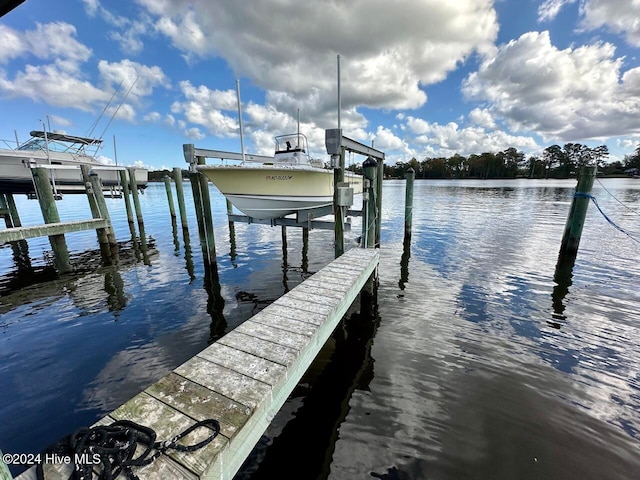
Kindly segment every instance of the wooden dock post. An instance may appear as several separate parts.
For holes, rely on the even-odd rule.
[[[0,194],[0,210],[2,210],[5,219],[5,223],[7,228],[21,227],[21,223],[13,196],[10,192],[6,194]]]
[[[587,210],[590,200],[590,193],[594,182],[597,166],[587,166],[580,169],[578,180],[571,207],[565,228],[560,250],[560,255],[567,255],[576,256],[578,250]]]
[[[141,232],[144,227],[144,222],[140,203],[137,182],[135,176],[135,168],[129,167],[127,169],[129,174],[130,188],[133,199],[134,207],[136,214],[137,222]]]
[[[198,172],[190,173],[190,179],[193,192],[194,201],[199,230],[200,238],[204,259],[212,264],[217,262],[216,255],[214,232],[208,184],[206,177]],[[201,165],[205,163],[205,157],[197,157],[197,163]]]
[[[309,229],[303,226],[302,233],[302,245],[301,264],[301,268],[303,273],[308,273],[308,262],[309,240]]]
[[[182,178],[182,169],[179,167],[174,167],[173,172],[173,176],[176,188],[176,193],[180,215],[181,222],[183,233],[183,241],[187,242],[189,237],[188,226],[188,221],[186,212],[186,208],[184,196],[184,190]]]
[[[382,183],[384,176],[384,161],[379,159],[378,163],[378,167],[376,175],[376,198],[375,196],[376,205],[375,244],[376,248],[379,248],[381,244],[381,236],[382,214]]]
[[[345,158],[345,149],[341,146],[338,161],[338,165],[334,166],[334,194],[333,198],[334,220],[334,250],[335,258],[337,258],[344,253],[344,212],[342,207],[338,205],[338,186],[344,182]]]
[[[102,190],[102,185],[99,178],[96,173],[91,173],[89,165],[81,165],[81,171],[91,212],[94,219],[102,219],[107,220],[108,224],[110,225],[110,218]],[[112,228],[109,226],[104,228],[97,228],[96,232],[100,248],[103,261],[108,265],[113,263],[117,263],[118,255],[118,251],[117,242]]]
[[[283,257],[283,262],[286,264],[287,259],[288,251],[287,232],[286,227],[285,225],[281,226],[282,247]]]
[[[404,243],[407,244],[411,242],[412,226],[413,196],[413,190],[415,175],[415,170],[410,167],[407,171],[405,176],[406,180],[405,193],[405,208],[404,231]]]
[[[171,180],[169,176],[165,175],[163,179],[165,186],[169,207],[170,213],[172,219],[172,223],[176,223],[176,213],[174,204],[171,186]]]
[[[53,194],[52,189],[47,171],[44,168],[38,167],[31,170],[37,195],[40,206],[45,223],[59,223],[60,219]],[[54,255],[56,267],[60,273],[67,273],[72,271],[69,254],[65,239],[64,234],[57,234],[55,235],[50,235],[49,239]]]
[[[374,158],[368,157],[363,164],[363,175],[365,184],[363,187],[363,205],[362,228],[361,246],[364,248],[374,248],[376,239],[376,202],[375,193],[377,186],[377,163]]]
[[[120,174],[121,184],[123,191],[123,198],[124,198],[127,217],[128,222],[130,226],[130,231],[132,228],[132,235],[136,236],[135,235],[135,229],[133,226],[133,214],[130,199],[129,197],[130,193],[129,184],[126,170],[122,170],[118,173]]]

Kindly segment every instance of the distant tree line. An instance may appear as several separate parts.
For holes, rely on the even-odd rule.
[[[632,169],[640,169],[640,144],[636,149],[634,154],[625,156],[624,161],[605,162],[609,155],[608,147],[604,144],[593,148],[577,143],[567,143],[562,147],[556,144],[545,148],[541,156],[532,156],[526,157],[524,153],[512,147],[496,153],[488,152],[466,156],[456,154],[450,157],[428,157],[421,161],[414,158],[407,162],[399,162],[394,165],[385,165],[385,177],[402,178],[410,167],[416,172],[416,178],[435,179],[490,179],[523,177],[528,178],[568,178],[576,175],[582,165],[597,164],[599,174],[610,175],[619,175],[630,174]],[[361,169],[357,166],[351,170],[359,171]]]

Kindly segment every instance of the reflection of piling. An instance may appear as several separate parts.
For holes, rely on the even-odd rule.
[[[137,222],[141,232],[144,227],[144,223],[139,197],[137,182],[135,176],[135,168],[131,167],[127,169],[129,174],[130,188],[133,199],[134,207],[136,214]]]
[[[190,242],[190,237],[188,229],[183,229],[183,234],[185,257],[186,269],[190,279],[190,283],[194,281],[196,277],[194,271],[194,267],[191,247]]]
[[[560,250],[560,255],[565,255],[576,256],[585,220],[587,210],[590,199],[590,193],[594,182],[596,170],[596,166],[591,166],[587,167],[582,167],[579,174],[578,182],[565,228]]]
[[[553,309],[552,320],[546,322],[551,326],[555,328],[560,328],[566,317],[564,313],[566,307],[564,304],[564,299],[567,294],[572,283],[572,278],[573,274],[572,270],[575,262],[575,256],[567,255],[560,255],[558,259],[554,276],[555,285],[552,292],[552,307]]]
[[[60,220],[47,171],[44,168],[38,167],[31,170],[37,195],[40,206],[45,223],[59,223]],[[65,239],[64,234],[50,235],[49,239],[54,255],[56,267],[60,273],[67,273],[71,271],[69,254]]]
[[[400,279],[398,283],[400,290],[404,290],[409,277],[409,263],[411,252],[411,248],[410,241],[405,241],[403,245],[403,252],[401,257],[400,266]]]
[[[405,202],[404,236],[404,243],[409,244],[411,240],[413,201],[413,188],[415,176],[415,172],[413,168],[409,168],[406,173]]]

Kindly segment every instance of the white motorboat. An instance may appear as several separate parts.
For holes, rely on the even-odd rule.
[[[197,169],[205,175],[235,207],[248,216],[258,219],[271,219],[280,218],[295,212],[331,205],[333,201],[334,184],[334,174],[332,169],[326,169],[323,160],[312,159],[308,152],[308,142],[306,136],[300,133],[275,137],[276,146],[273,160],[249,165],[245,162],[239,165],[198,165]],[[362,177],[346,171],[345,180],[354,190],[355,194],[362,192]]]
[[[118,186],[120,181],[119,168],[103,164],[86,150],[91,147],[99,148],[102,140],[46,131],[31,131],[31,139],[15,148],[0,149],[0,193],[33,193],[34,189],[32,179],[31,168],[38,166],[50,168],[50,175],[57,193],[75,193],[84,192],[84,186],[79,165],[89,165],[100,177],[105,188]],[[135,168],[135,178],[139,187],[145,189],[148,179],[148,173],[147,169]]]

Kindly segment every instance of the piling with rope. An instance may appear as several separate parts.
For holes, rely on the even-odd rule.
[[[568,218],[566,224],[560,250],[560,256],[568,255],[575,257],[577,254],[587,210],[591,197],[590,193],[593,185],[596,173],[596,166],[585,166],[580,169],[577,186],[573,198]]]

